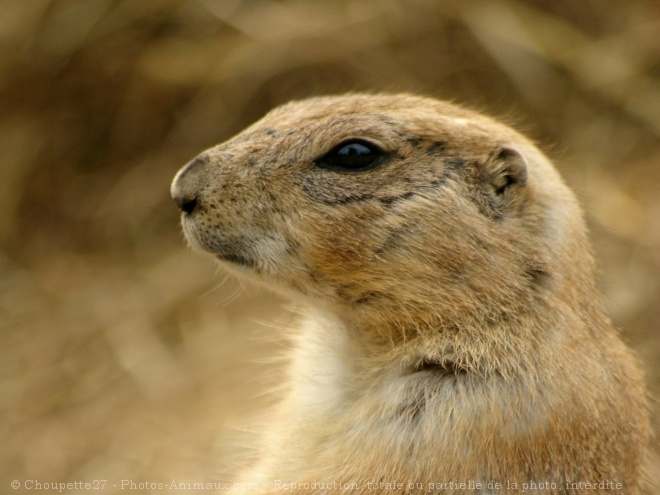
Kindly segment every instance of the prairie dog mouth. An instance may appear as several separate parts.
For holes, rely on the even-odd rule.
[[[205,229],[200,229],[184,212],[182,220],[183,232],[187,241],[192,248],[213,254],[221,261],[227,261],[246,266],[254,266],[254,263],[246,253],[251,245],[250,241],[242,236],[236,239],[232,239],[220,234],[216,229],[209,230]]]
[[[221,261],[229,262],[234,264],[251,268],[256,269],[258,268],[257,263],[252,259],[242,254],[236,253],[214,253],[216,258]]]
[[[251,269],[255,271],[276,274],[282,265],[287,263],[287,243],[281,236],[272,232],[265,232],[253,228],[239,234],[233,235],[218,228],[208,229],[201,229],[192,221],[184,218],[183,225],[184,234],[191,247],[214,255],[218,260],[233,265]]]

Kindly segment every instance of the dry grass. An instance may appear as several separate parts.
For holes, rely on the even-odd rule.
[[[419,92],[462,102],[506,118],[536,138],[555,160],[585,206],[603,271],[602,284],[613,318],[645,362],[652,391],[660,396],[660,7],[655,0],[580,1],[504,0],[437,1],[429,0],[165,0],[150,2],[107,0],[0,0],[0,147],[2,151],[0,209],[0,360],[0,490],[8,493],[10,480],[52,482],[109,479],[104,493],[120,492],[122,479],[138,482],[203,481],[220,476],[229,453],[224,441],[231,423],[254,407],[272,368],[250,364],[277,351],[277,344],[262,338],[272,331],[258,322],[283,317],[274,299],[252,289],[246,296],[234,280],[224,281],[211,261],[185,250],[167,191],[175,170],[200,151],[228,137],[278,103],[310,95],[358,90]],[[656,447],[652,473],[659,479],[660,458]]]

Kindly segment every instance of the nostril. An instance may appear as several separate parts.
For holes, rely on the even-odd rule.
[[[198,203],[197,198],[193,198],[183,202],[180,206],[180,207],[183,212],[187,214],[191,214],[195,209]]]
[[[174,197],[174,200],[181,210],[183,212],[187,214],[191,214],[197,206],[198,200],[196,196],[181,196],[177,197]]]
[[[204,188],[204,184],[205,170],[208,164],[208,158],[204,155],[200,155],[181,169],[177,174],[174,179],[171,186],[171,196],[182,212],[189,215],[199,208],[200,199],[200,193]]]

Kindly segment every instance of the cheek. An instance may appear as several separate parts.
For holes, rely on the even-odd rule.
[[[305,242],[302,247],[303,254],[306,258],[306,264],[325,279],[342,281],[346,279],[354,279],[372,272],[377,261],[377,249],[387,235],[387,231],[381,224],[383,212],[379,207],[366,205],[323,208],[320,214],[308,215],[305,219],[303,229]]]

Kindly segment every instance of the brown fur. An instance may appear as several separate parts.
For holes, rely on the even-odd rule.
[[[547,159],[527,139],[500,123],[448,103],[405,95],[383,96],[351,95],[304,100],[277,108],[236,137],[205,152],[180,172],[173,183],[172,194],[183,209],[183,230],[192,246],[213,253],[235,273],[261,282],[309,306],[307,320],[299,327],[289,370],[289,387],[264,437],[259,461],[240,481],[259,484],[264,494],[279,491],[278,481],[294,484],[294,493],[348,493],[356,490],[332,484],[355,483],[367,493],[612,493],[615,489],[566,489],[566,483],[621,482],[620,494],[640,493],[649,427],[644,387],[638,367],[606,317],[594,280],[594,266],[579,205]],[[349,137],[365,139],[383,148],[387,158],[375,168],[350,173],[319,167],[318,158]],[[460,489],[447,483],[473,483]],[[369,484],[399,482],[402,486]]]

